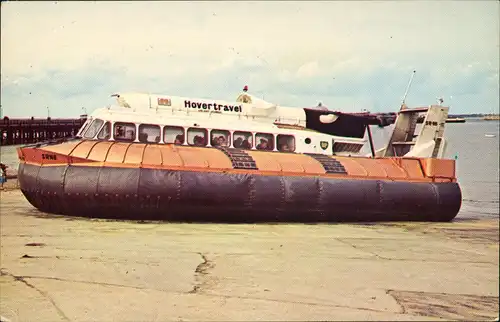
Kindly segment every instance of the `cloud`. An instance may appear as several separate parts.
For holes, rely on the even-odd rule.
[[[296,73],[296,78],[308,78],[316,76],[320,74],[321,72],[317,61],[313,61],[305,64],[299,67]]]
[[[37,106],[52,105],[54,113],[69,116],[79,114],[82,104],[91,109],[107,103],[109,94],[117,91],[136,90],[179,95],[234,99],[244,84],[248,84],[253,92],[278,103],[296,106],[316,104],[320,99],[327,105],[349,110],[365,108],[385,110],[398,107],[412,69],[418,70],[407,101],[417,104],[432,104],[439,95],[454,95],[454,111],[491,110],[491,106],[481,106],[472,102],[498,105],[499,31],[498,2],[362,2],[334,2],[3,2],[1,14],[2,34],[1,58],[2,80],[2,105],[4,112],[13,115],[46,113]]]

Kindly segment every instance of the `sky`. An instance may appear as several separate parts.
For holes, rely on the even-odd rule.
[[[113,102],[110,94],[131,91],[234,101],[244,85],[248,85],[250,93],[283,106],[309,107],[321,102],[333,110],[348,112],[367,110],[374,112],[393,112],[398,110],[412,71],[417,70],[406,102],[411,107],[425,106],[437,103],[437,98],[442,97],[451,114],[499,112],[499,1],[311,1],[203,2],[99,2],[1,2],[1,102],[3,115],[11,117],[47,116],[56,117],[78,117],[83,111],[90,112]]]

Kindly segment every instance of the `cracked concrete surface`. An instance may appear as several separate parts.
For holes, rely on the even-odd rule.
[[[1,193],[0,316],[13,321],[94,321],[121,320],[125,321],[246,320],[493,320],[498,317],[499,276],[498,271],[498,220],[459,221],[451,223],[397,223],[370,225],[356,224],[308,225],[293,224],[251,225],[189,224],[150,222],[143,223],[71,218],[41,214],[30,206],[18,190]]]
[[[200,293],[206,288],[210,286],[210,283],[211,279],[207,276],[209,272],[207,271],[210,269],[214,267],[215,263],[207,258],[207,256],[201,253],[198,253],[201,257],[203,261],[196,267],[195,272],[195,278],[197,282],[197,284],[193,286],[193,289],[188,293]]]
[[[17,276],[10,274],[2,269],[0,272],[0,276],[4,276],[6,275],[11,277],[16,281],[20,282],[26,285],[26,286],[35,290],[48,300],[53,306],[61,318],[66,321],[70,321],[69,320],[62,310],[61,310],[50,296],[44,291],[35,286],[34,284],[27,281],[31,277],[27,276]]]

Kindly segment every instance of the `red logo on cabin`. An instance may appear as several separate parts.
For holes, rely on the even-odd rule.
[[[171,100],[168,98],[158,98],[158,105],[167,106],[171,106]]]

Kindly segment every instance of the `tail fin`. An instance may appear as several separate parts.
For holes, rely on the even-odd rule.
[[[391,138],[386,147],[376,152],[378,156],[382,156],[387,157],[394,156],[443,158],[446,149],[447,143],[444,137],[444,129],[448,115],[449,108],[437,105],[433,105],[427,108],[400,109]],[[416,127],[419,114],[426,112],[422,127],[418,135],[415,135]]]

